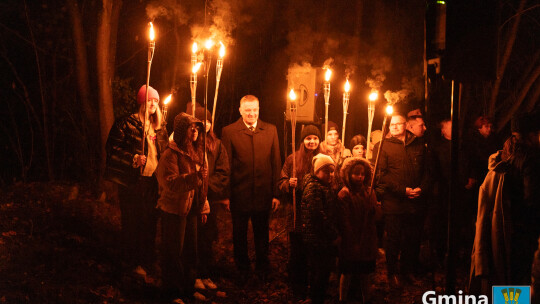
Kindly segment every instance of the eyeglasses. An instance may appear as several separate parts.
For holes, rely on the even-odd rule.
[[[403,125],[406,123],[404,122],[400,123],[398,123],[390,124],[390,127],[395,127],[399,125]]]

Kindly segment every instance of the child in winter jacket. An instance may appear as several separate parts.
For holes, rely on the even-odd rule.
[[[309,295],[313,304],[318,303],[324,303],[325,296],[329,278],[335,256],[335,251],[334,247],[337,242],[337,228],[335,228],[335,219],[333,215],[335,207],[334,193],[331,189],[331,183],[333,178],[335,167],[334,162],[331,157],[320,153],[313,158],[313,166],[312,173],[305,175],[303,182],[303,195],[301,201],[301,211],[299,232],[306,250],[308,269],[308,279],[310,284]]]
[[[371,166],[367,160],[359,157],[353,157],[345,160],[340,171],[341,178],[344,186],[338,194],[337,210],[336,214],[341,241],[339,254],[340,286],[340,301],[346,301],[350,283],[353,275],[358,276],[362,293],[364,299],[363,303],[369,300],[369,286],[368,275],[375,271],[377,248],[377,235],[375,222],[377,218],[381,216],[380,208],[378,208],[375,193],[370,191],[369,184],[372,175]]]

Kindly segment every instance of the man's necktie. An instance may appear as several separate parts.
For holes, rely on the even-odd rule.
[[[255,129],[254,126],[250,126],[249,129],[251,132],[254,132]]]

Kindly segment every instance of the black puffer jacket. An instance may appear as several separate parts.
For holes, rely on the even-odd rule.
[[[318,178],[311,174],[306,174],[303,179],[303,194],[301,202],[301,209],[300,222],[297,226],[302,236],[304,243],[319,246],[329,247],[338,236],[337,227],[335,222],[336,216],[336,206],[335,195],[331,189],[330,185],[324,185]]]
[[[142,148],[143,126],[139,118],[138,114],[134,114],[116,120],[111,129],[106,144],[106,149],[107,157],[104,178],[121,185],[127,186],[134,183],[140,172],[140,168],[133,168],[133,159],[136,154],[142,155]],[[164,126],[160,129],[156,130],[156,146],[158,154],[158,159],[163,151],[167,148],[168,142],[168,135]],[[148,145],[146,141],[144,155],[148,154]]]
[[[424,141],[407,131],[404,142],[394,137],[385,139],[379,159],[379,166],[377,174],[378,182],[375,188],[378,198],[382,201],[382,205],[384,214],[397,214],[416,213],[421,211],[425,211],[425,197],[430,189],[430,183],[428,173],[428,153]],[[418,187],[422,189],[420,197],[415,199],[409,199],[406,195],[406,188],[408,187],[413,189]]]

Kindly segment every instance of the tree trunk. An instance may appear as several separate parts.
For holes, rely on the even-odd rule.
[[[102,0],[102,10],[99,17],[98,23],[97,41],[96,46],[98,87],[99,97],[99,106],[101,150],[101,168],[104,168],[105,160],[105,144],[111,127],[114,121],[113,101],[112,92],[112,68],[110,64],[111,48],[111,40],[113,9],[113,4],[114,0]]]
[[[84,115],[87,121],[86,123],[90,126],[91,133],[95,134],[98,129],[95,129],[97,120],[96,118],[95,107],[91,105],[90,98],[90,85],[88,67],[88,63],[86,45],[86,40],[85,40],[81,13],[78,5],[77,0],[66,0],[70,16],[72,28],[72,34],[74,43],[76,60],[76,67],[78,91]]]
[[[495,108],[498,95],[504,74],[507,65],[509,61],[517,34],[522,13],[526,4],[527,0],[521,0],[518,10],[517,9],[515,20],[509,33],[504,52],[502,57],[498,64],[495,82],[493,87],[489,104],[489,108],[488,115],[494,118],[495,114]]]

